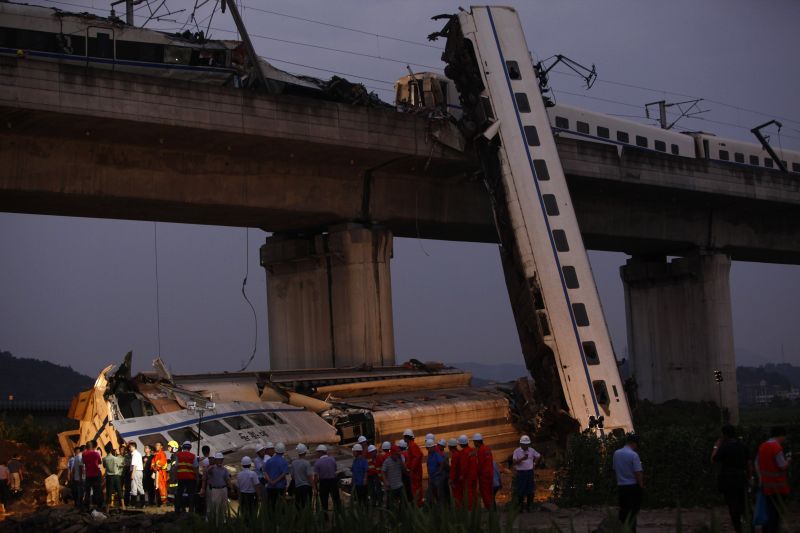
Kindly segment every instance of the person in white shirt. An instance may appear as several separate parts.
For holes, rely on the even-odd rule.
[[[144,471],[142,454],[138,451],[136,442],[130,442],[128,445],[130,452],[130,472],[131,478],[130,491],[131,503],[140,508],[144,507],[145,494],[143,484],[143,471]]]
[[[241,461],[242,471],[237,474],[237,484],[239,492],[240,512],[247,519],[253,516],[255,512],[258,498],[257,493],[257,488],[260,487],[260,482],[257,474],[251,468],[253,463],[249,456],[244,456]]]
[[[542,455],[531,447],[531,440],[529,436],[523,435],[520,439],[520,447],[513,452],[512,461],[516,473],[515,486],[516,497],[520,512],[530,511],[534,500],[535,490],[534,469],[536,464],[542,463]]]
[[[82,452],[81,447],[74,447],[74,456],[70,458],[68,463],[69,475],[69,483],[75,507],[80,507],[83,501],[84,493],[84,479],[85,477],[83,464],[81,454]]]

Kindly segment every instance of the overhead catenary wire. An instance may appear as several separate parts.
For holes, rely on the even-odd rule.
[[[241,292],[245,300],[249,306],[252,312],[254,327],[254,341],[252,353],[246,363],[242,367],[238,372],[242,372],[247,369],[254,359],[257,351],[258,341],[258,323],[257,314],[253,305],[249,299],[246,292],[246,285],[249,275],[249,228],[245,228],[245,274],[242,283]]]
[[[161,346],[160,323],[160,298],[159,281],[158,258],[158,241],[157,222],[153,221],[154,249],[155,282],[156,321],[157,343],[157,354],[159,358],[161,355]]]

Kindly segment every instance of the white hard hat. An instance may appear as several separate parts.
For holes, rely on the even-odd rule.
[[[479,433],[475,433],[472,440],[475,441],[483,441],[483,438],[481,434]]]
[[[406,449],[408,448],[408,444],[403,440],[399,440],[397,443],[397,447],[398,446],[402,449]]]
[[[414,434],[412,430],[413,429],[407,428],[403,431],[403,436],[406,437],[406,436],[409,437],[414,438]]]
[[[214,456],[214,459],[218,460],[222,460],[224,459],[224,455],[220,452],[216,452]]]
[[[363,451],[363,449],[362,445],[357,443],[353,445],[352,450],[353,452],[360,451],[358,452]]]
[[[457,440],[459,445],[465,446],[468,445],[468,437],[465,435],[460,435]]]
[[[376,452],[377,450],[377,448],[373,445],[369,445],[367,449],[368,453]]]
[[[316,451],[319,452],[327,452],[327,446],[323,444],[321,444],[316,447]]]
[[[387,451],[391,449],[391,443],[388,441],[384,441],[381,446],[382,450],[383,450]]]
[[[309,451],[306,445],[302,443],[300,443],[296,446],[296,450],[298,454],[305,454]]]
[[[443,438],[438,441],[438,444],[443,447],[447,446],[447,442],[446,439]]]
[[[285,453],[286,449],[285,444],[281,442],[278,442],[275,447],[276,453],[281,454]]]
[[[265,450],[266,448],[266,446],[262,444],[260,444],[257,449],[257,452],[260,452]]]
[[[252,465],[252,461],[250,457],[248,456],[244,456],[241,461],[242,466],[244,466],[248,467]]]
[[[362,435],[358,437],[357,441],[358,443],[362,443],[367,442],[368,439],[364,436]]]
[[[432,439],[427,439],[425,443],[426,448],[430,448],[435,446],[436,444],[434,440]]]
[[[531,440],[529,436],[525,435],[523,435],[520,439],[520,444],[531,444]]]
[[[425,437],[426,441],[429,440],[434,440],[435,442],[435,435],[431,433],[427,433]]]
[[[268,441],[264,447],[266,449],[274,449],[275,447],[274,443],[270,441]]]
[[[189,448],[189,450],[192,446],[192,443],[189,441],[184,441],[182,445],[183,448]]]
[[[447,441],[447,445],[450,447],[454,447],[458,445],[457,439],[453,438],[451,438]]]

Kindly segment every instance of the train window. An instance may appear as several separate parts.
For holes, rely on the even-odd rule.
[[[273,412],[267,414],[278,424],[286,424],[286,421],[278,414]]]
[[[540,143],[537,130],[535,126],[524,126],[524,130],[529,147],[530,146],[539,146]]]
[[[599,137],[608,139],[610,137],[610,133],[608,128],[600,126],[597,126],[597,136]]]
[[[541,159],[533,159],[534,169],[537,176],[538,181],[546,181],[550,180],[548,168],[545,160]]]
[[[253,427],[251,423],[247,421],[244,417],[240,416],[233,416],[231,417],[224,418],[224,421],[234,429],[239,430],[248,429]]]
[[[145,435],[137,438],[142,444],[144,446],[150,446],[154,451],[157,443],[161,443],[165,447],[168,440],[162,435],[158,433],[155,434]]]
[[[164,46],[159,44],[144,43],[129,41],[117,41],[116,48],[117,59],[141,61],[155,63],[163,63],[164,57]]]
[[[585,305],[581,303],[573,303],[572,307],[575,320],[578,326],[583,327],[589,326],[590,324],[587,311]]]
[[[636,140],[636,144],[637,146],[647,148],[648,146],[648,140],[646,137],[637,135],[635,139]]]
[[[727,150],[719,150],[719,159],[723,161],[729,161],[730,158],[729,153]]]
[[[181,444],[186,441],[192,442],[196,442],[198,440],[198,436],[195,430],[191,427],[184,427],[169,431],[168,430],[168,434],[172,440],[174,440]]]
[[[513,80],[521,80],[521,74],[518,63],[515,61],[506,61],[506,65],[509,77]]]
[[[211,420],[209,421],[203,421],[200,430],[203,435],[214,436],[230,431],[227,427],[220,422],[216,420]]]
[[[800,172],[800,163],[793,162],[792,165],[792,171],[795,172]]]
[[[627,132],[621,131],[617,131],[617,141],[625,143],[629,143],[629,135]]]
[[[192,52],[191,48],[182,47],[166,46],[164,49],[164,63],[168,64],[189,65],[191,61]]]
[[[556,247],[557,251],[561,252],[565,252],[569,251],[569,247],[567,238],[565,232],[562,230],[553,230],[552,233],[553,237]]]
[[[114,41],[108,33],[98,32],[96,36],[88,39],[88,56],[93,57],[112,59],[114,56]]]
[[[588,123],[579,121],[577,123],[577,131],[581,133],[588,134],[590,133],[590,127]]]
[[[663,141],[658,140],[654,140],[654,146],[655,150],[663,152],[666,152],[666,143]]]
[[[543,336],[548,336],[551,334],[547,317],[547,314],[544,312],[539,312],[538,314],[541,330]]]
[[[680,153],[679,146],[676,144],[671,144],[671,153],[674,155],[680,155]]]
[[[592,382],[593,387],[596,400],[600,405],[607,406],[610,404],[610,399],[607,388],[606,382],[603,380],[597,380]]]
[[[586,341],[582,343],[585,358],[588,364],[592,365],[596,365],[600,363],[599,357],[595,343],[592,341]]]
[[[759,157],[754,155],[750,155],[749,158],[750,165],[759,166]]]
[[[764,160],[764,166],[768,168],[773,168],[773,161],[771,158],[765,157]]]
[[[265,415],[260,413],[250,414],[249,413],[248,418],[257,425],[263,427],[270,426],[274,425],[274,421],[270,418]]]
[[[740,163],[744,163],[745,161],[745,159],[744,154],[736,152],[735,154],[734,152],[734,158],[735,162]]]
[[[515,98],[518,110],[521,113],[527,113],[531,112],[530,105],[526,93],[515,93]]]
[[[544,194],[542,198],[544,203],[546,212],[547,212],[548,216],[559,216],[559,211],[558,204],[555,196],[551,194]]]
[[[564,278],[566,284],[569,289],[575,289],[579,288],[579,283],[575,267],[571,266],[563,266],[562,270]]]
[[[555,124],[557,128],[565,129],[569,129],[569,121],[568,119],[564,117],[556,116],[555,119]]]

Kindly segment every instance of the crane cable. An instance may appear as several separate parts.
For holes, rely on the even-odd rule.
[[[257,315],[254,307],[246,293],[246,285],[249,274],[249,228],[246,228],[245,251],[245,274],[242,283],[241,292],[244,299],[249,306],[252,312],[254,324],[254,343],[252,352],[247,362],[242,367],[238,372],[244,372],[254,360],[256,354],[258,343],[258,324]]]

